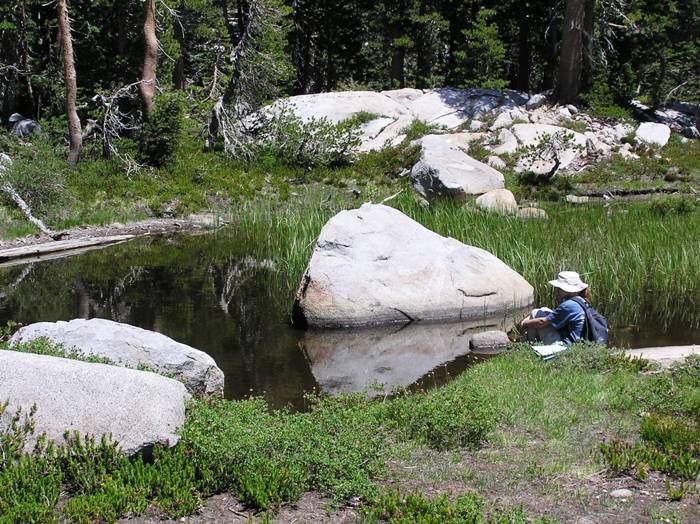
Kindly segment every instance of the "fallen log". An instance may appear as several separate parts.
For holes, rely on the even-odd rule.
[[[35,257],[40,257],[48,254],[60,252],[70,252],[90,247],[101,246],[123,242],[135,238],[135,235],[120,235],[118,236],[94,237],[72,239],[40,244],[24,246],[0,250],[0,264],[4,265],[10,261]]]

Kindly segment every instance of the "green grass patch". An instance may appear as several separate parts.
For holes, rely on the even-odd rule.
[[[469,522],[521,522],[525,517],[520,509],[492,510],[476,494],[465,499],[427,498],[382,493],[375,481],[386,476],[386,462],[408,448],[472,449],[491,434],[495,437],[511,428],[526,431],[568,454],[569,462],[555,465],[558,472],[596,458],[591,449],[600,429],[618,439],[637,432],[637,412],[676,405],[687,416],[698,411],[697,363],[691,362],[654,376],[639,375],[640,365],[604,348],[582,345],[574,347],[557,361],[545,364],[524,346],[469,369],[445,387],[426,392],[404,393],[394,398],[369,400],[358,395],[329,398],[308,397],[305,412],[271,411],[263,399],[194,401],[189,406],[180,444],[174,449],[156,449],[152,460],[124,457],[113,442],[68,435],[62,447],[43,444],[27,456],[20,451],[27,436],[33,431],[32,414],[14,413],[9,428],[1,434],[0,493],[0,522],[11,522],[21,514],[24,522],[47,522],[61,519],[78,522],[111,521],[128,514],[140,514],[152,505],[173,518],[193,513],[207,496],[229,491],[251,508],[274,509],[286,501],[294,500],[307,490],[314,490],[340,501],[360,496],[365,502],[365,516],[371,520],[439,522],[471,515]],[[640,437],[655,446],[672,445],[674,451],[697,441],[695,426],[680,427],[660,418],[641,422]],[[63,504],[57,503],[61,492],[65,495]]]

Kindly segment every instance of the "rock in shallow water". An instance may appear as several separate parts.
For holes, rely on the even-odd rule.
[[[397,210],[383,205],[364,204],[360,209],[341,212],[330,220],[322,229],[296,298],[294,309],[294,319],[296,324],[327,328],[354,327],[418,321],[458,321],[510,313],[533,303],[533,288],[525,279],[493,255],[479,248],[468,246],[430,231]]]
[[[154,444],[175,445],[179,439],[176,432],[185,420],[185,403],[190,397],[183,384],[157,374],[102,364],[89,363],[68,359],[5,350],[0,352],[0,399],[8,400],[12,412],[19,408],[26,413],[36,404],[37,409],[34,419],[36,431],[25,447],[30,450],[39,435],[45,433],[49,440],[62,444],[65,431],[94,435],[98,439],[103,435],[111,434],[125,452],[130,455]]]
[[[214,395],[219,396],[223,395],[224,375],[210,356],[203,352],[175,341],[164,335],[129,325],[102,319],[76,319],[69,322],[44,322],[32,324],[21,329],[9,340],[11,344],[23,343],[42,337],[85,355],[92,355],[106,358],[118,365],[136,368],[140,365],[144,365],[169,375],[186,385],[187,389],[194,394]]]
[[[508,336],[504,331],[494,330],[475,334],[470,341],[470,347],[473,352],[483,354],[499,353],[507,349],[511,342]]]

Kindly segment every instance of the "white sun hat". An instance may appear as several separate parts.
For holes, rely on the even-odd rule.
[[[549,284],[566,292],[573,293],[582,291],[588,287],[588,284],[584,283],[577,272],[569,271],[563,271],[558,274],[558,278],[555,280],[549,281]]]

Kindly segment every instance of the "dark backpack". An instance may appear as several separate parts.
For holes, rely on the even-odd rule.
[[[583,308],[585,316],[583,338],[588,341],[604,345],[608,345],[609,335],[609,330],[607,321],[604,316],[594,309],[590,303],[579,295],[572,299]]]

